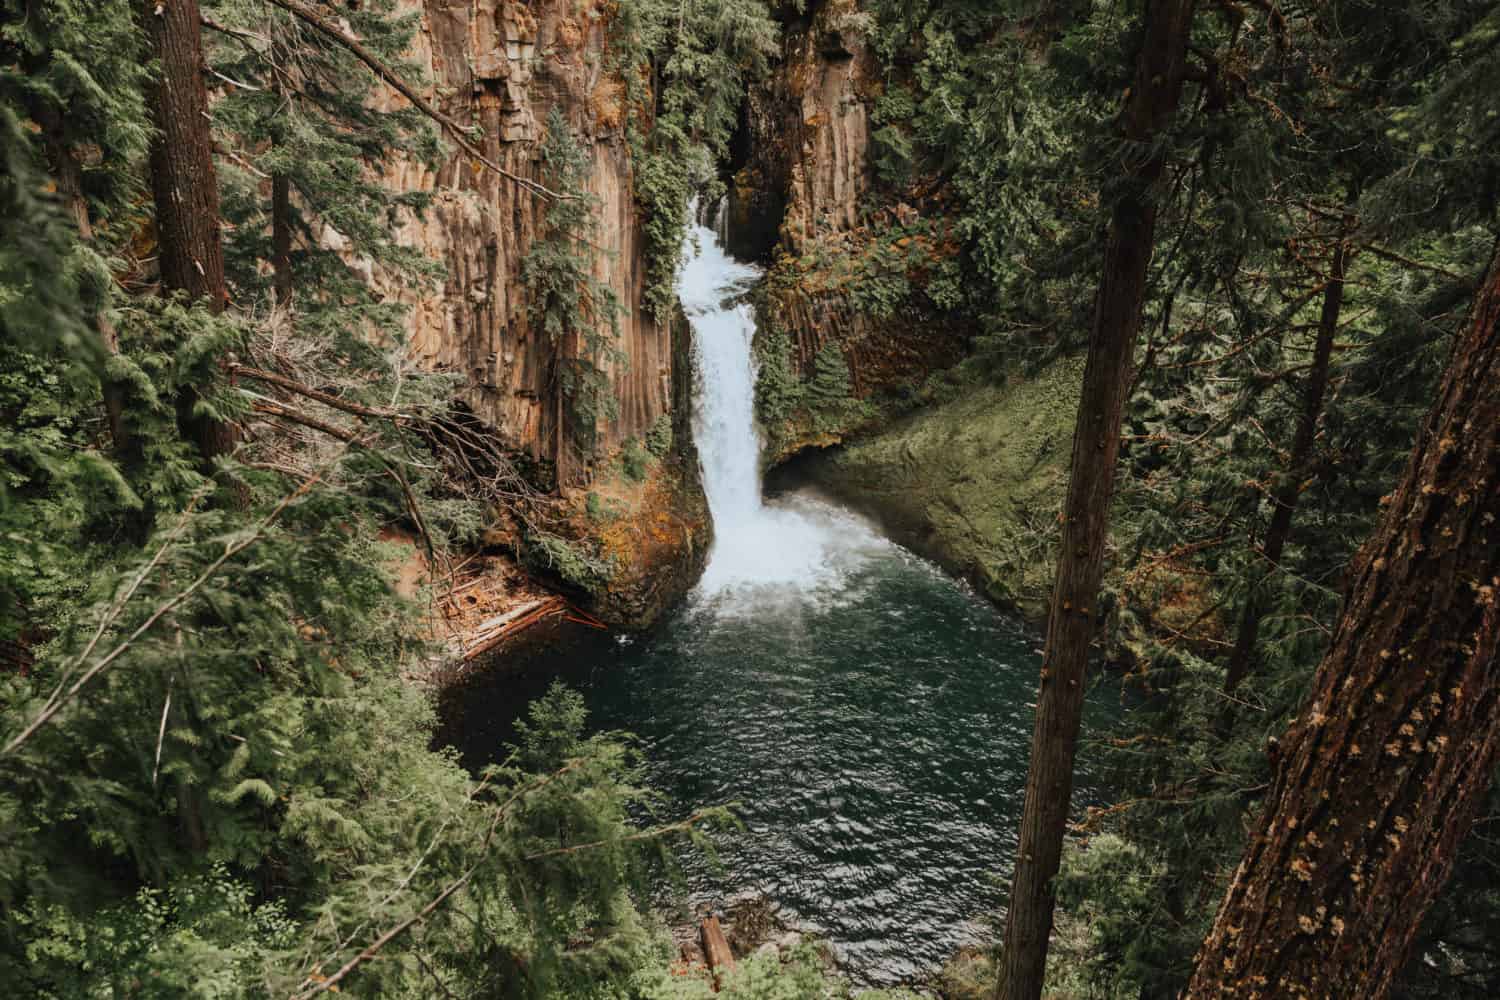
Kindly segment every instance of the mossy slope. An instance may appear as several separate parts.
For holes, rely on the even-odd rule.
[[[1054,565],[1057,518],[1065,488],[1074,419],[1083,364],[1081,358],[1057,360],[1033,376],[1013,378],[1008,385],[972,388],[950,401],[925,408],[856,443],[809,459],[803,469],[813,481],[877,520],[892,537],[964,577],[999,604],[1016,607],[1031,618],[1043,618]]]

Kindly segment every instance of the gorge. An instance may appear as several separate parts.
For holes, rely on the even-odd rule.
[[[472,768],[502,759],[526,704],[560,679],[584,693],[592,728],[628,730],[640,738],[651,782],[672,817],[731,801],[745,828],[724,840],[718,864],[695,859],[688,870],[689,903],[719,904],[749,895],[767,897],[784,920],[832,943],[842,971],[861,984],[891,985],[928,979],[959,951],[985,941],[978,917],[997,905],[994,859],[1011,854],[1028,738],[1038,637],[935,567],[881,537],[864,520],[803,489],[762,501],[760,440],[754,420],[753,310],[746,300],[760,272],[727,256],[722,219],[717,231],[698,224],[691,231],[678,289],[693,330],[698,385],[693,430],[715,533],[706,568],[686,602],[645,635],[611,634],[578,626],[502,654],[487,674],[473,675],[446,692],[440,742],[452,742]],[[1086,801],[1093,791],[1085,776],[1079,793]]]
[[[1191,0],[19,0],[0,6],[0,994],[25,998],[623,1000],[1491,1000],[1500,979],[1500,255],[1500,1]]]

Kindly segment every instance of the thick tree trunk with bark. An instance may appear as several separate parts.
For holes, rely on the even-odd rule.
[[[161,72],[149,95],[157,132],[150,149],[150,167],[161,277],[165,290],[186,292],[192,299],[203,299],[213,312],[223,311],[227,300],[217,182],[214,170],[207,94],[204,82],[199,6],[196,0],[144,0],[142,25]],[[179,402],[179,420],[186,434],[194,440],[205,460],[231,452],[238,438],[233,424],[195,415],[196,395],[188,391]]]
[[[1228,889],[1185,995],[1190,1000],[1265,997],[1386,997],[1426,911],[1450,872],[1458,846],[1481,806],[1500,755],[1500,375],[1500,260],[1498,255],[1478,296],[1469,325],[1455,345],[1439,395],[1381,523],[1353,563],[1350,590],[1330,648],[1317,672],[1307,705],[1289,732],[1261,822]]]
[[[1261,551],[1266,566],[1265,577],[1269,577],[1278,570],[1315,442],[1326,395],[1332,350],[1339,323],[1344,294],[1348,247],[1343,231],[1333,253],[1328,280],[1324,293],[1313,361],[1303,389],[1302,403],[1291,451],[1278,488],[1272,493],[1273,513]],[[1252,669],[1265,604],[1263,591],[1266,578],[1254,584],[1248,597],[1226,674],[1225,691],[1232,694]]]
[[[212,310],[221,311],[227,300],[220,227],[219,195],[213,164],[208,102],[204,81],[198,0],[145,0],[143,23],[154,56],[160,63],[160,74],[150,94],[157,134],[150,148],[150,167],[162,281],[168,289],[186,291],[193,299],[207,299]]]
[[[997,998],[1036,1000],[1041,994],[1054,907],[1052,881],[1058,870],[1072,789],[1075,750],[1082,710],[1085,671],[1098,617],[1097,607],[1124,403],[1128,391],[1156,225],[1155,187],[1166,165],[1159,139],[1177,109],[1182,91],[1194,0],[1153,0],[1137,60],[1135,79],[1124,111],[1122,152],[1128,187],[1114,208],[1099,290],[1075,433],[1058,564],[1041,675],[1023,814],[1011,893]]]

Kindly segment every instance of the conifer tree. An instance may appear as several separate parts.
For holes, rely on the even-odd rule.
[[[157,132],[151,144],[150,169],[161,280],[165,291],[183,293],[189,301],[199,301],[213,315],[223,311],[228,301],[223,252],[218,181],[214,167],[198,2],[194,0],[143,0],[142,22],[152,55],[160,70],[148,98]],[[202,412],[204,404],[194,389],[184,389],[179,404],[179,417],[206,461],[230,454],[239,439],[234,424],[215,414]]]
[[[1075,432],[1059,559],[1049,618],[1015,870],[1008,906],[1002,971],[996,996],[1010,1000],[1035,1000],[1041,996],[1054,904],[1052,880],[1058,871],[1071,796],[1075,748],[1083,704],[1084,675],[1097,627],[1099,591],[1122,419],[1155,238],[1157,185],[1165,167],[1163,136],[1177,110],[1185,80],[1194,8],[1193,0],[1158,0],[1147,5],[1134,79],[1122,113],[1122,187],[1111,210],[1111,218]]]
[[[1194,998],[1278,995],[1386,997],[1402,967],[1426,910],[1449,876],[1458,845],[1483,802],[1500,756],[1500,596],[1500,406],[1500,261],[1497,256],[1453,353],[1436,402],[1378,528],[1357,559],[1343,613],[1303,711],[1288,734],[1263,815],[1206,940],[1185,997]]]

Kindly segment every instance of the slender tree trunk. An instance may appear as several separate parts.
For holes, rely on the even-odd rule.
[[[1315,442],[1327,390],[1331,353],[1338,327],[1344,294],[1348,250],[1345,229],[1341,229],[1339,241],[1333,254],[1327,286],[1324,293],[1313,362],[1303,389],[1302,405],[1289,458],[1277,488],[1273,493],[1273,512],[1262,549],[1266,569],[1264,575],[1253,585],[1248,597],[1227,670],[1224,688],[1231,695],[1252,669],[1265,602],[1265,581],[1278,570]]]
[[[1262,997],[1386,997],[1430,903],[1450,874],[1459,843],[1474,821],[1500,757],[1500,367],[1500,258],[1497,254],[1474,306],[1469,326],[1457,340],[1434,407],[1380,523],[1352,565],[1351,586],[1328,653],[1317,670],[1307,705],[1289,731],[1262,818],[1197,958],[1197,968],[1185,995],[1190,1000]]]
[[[212,312],[221,312],[228,301],[220,229],[219,196],[213,162],[207,94],[204,83],[198,0],[144,0],[142,24],[161,73],[149,95],[157,132],[150,149],[150,168],[161,274],[164,290],[186,292],[192,299],[203,299]],[[207,461],[230,452],[238,441],[234,424],[196,415],[197,395],[188,390],[179,401],[179,422]]]
[[[291,180],[282,170],[273,173],[271,184],[271,209],[273,288],[277,303],[284,308],[291,307],[294,283],[291,265],[292,239],[291,216]],[[281,82],[281,73],[276,73],[272,91],[280,101],[285,102],[287,97]],[[283,64],[294,63],[278,44],[272,51],[272,59]]]
[[[1123,119],[1124,153],[1128,187],[1114,208],[1099,290],[1074,439],[1061,542],[1039,690],[1025,800],[1008,913],[1002,969],[996,996],[1005,1000],[1035,1000],[1041,995],[1054,906],[1052,880],[1058,871],[1072,787],[1074,757],[1083,701],[1084,675],[1094,631],[1124,402],[1127,395],[1154,240],[1157,213],[1153,191],[1166,165],[1159,138],[1180,103],[1194,0],[1152,0]]]
[[[292,235],[290,219],[290,180],[285,174],[277,173],[272,178],[272,261],[274,279],[273,284],[277,303],[283,307],[289,307],[292,301],[294,284],[291,266]]]
[[[60,194],[74,220],[81,240],[85,243],[93,243],[94,232],[83,185],[82,167],[66,137],[66,130],[59,114],[52,105],[39,102],[40,106],[33,109],[33,114],[44,130],[52,169]],[[125,452],[129,446],[129,436],[123,422],[125,394],[122,385],[105,375],[101,381],[101,392],[105,406],[106,419],[116,452]],[[90,303],[90,321],[104,348],[112,355],[119,353],[118,332],[99,303]]]

